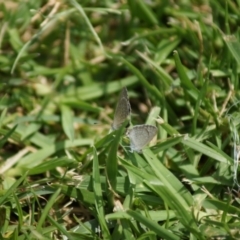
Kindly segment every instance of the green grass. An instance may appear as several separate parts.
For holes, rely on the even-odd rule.
[[[3,1],[0,5],[0,73],[1,77],[0,90],[0,144],[1,148],[0,169],[0,239],[141,239],[172,239],[240,239],[240,222],[238,174],[239,140],[238,132],[240,116],[239,112],[240,34],[240,0],[214,1],[149,1],[139,0],[117,1],[110,0],[102,1]],[[110,131],[118,95],[123,87],[127,87],[132,110],[131,124],[152,124],[158,126],[158,135],[142,153],[130,152],[125,126],[114,132]]]

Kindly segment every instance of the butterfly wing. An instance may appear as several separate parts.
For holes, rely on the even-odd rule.
[[[157,133],[157,129],[155,126],[149,125],[137,125],[130,129],[127,134],[130,140],[130,146],[132,151],[134,151],[141,152],[142,148],[148,144],[153,138],[156,134]]]
[[[114,119],[113,121],[112,128],[115,130],[121,127],[121,126],[129,116],[131,111],[131,109],[128,97],[127,89],[125,88],[123,88],[120,94],[116,108],[114,115]]]

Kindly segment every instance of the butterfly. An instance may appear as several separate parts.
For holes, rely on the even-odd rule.
[[[127,131],[126,135],[129,137],[130,141],[130,147],[132,152],[135,151],[141,153],[142,150],[144,146],[146,146],[153,138],[157,133],[157,127],[156,127],[152,125],[142,124],[144,125],[136,125],[132,128]]]
[[[124,87],[121,92],[119,96],[117,105],[115,110],[114,117],[112,125],[112,129],[115,130],[120,128],[125,121],[130,115],[131,111],[131,107],[129,101],[127,89]]]

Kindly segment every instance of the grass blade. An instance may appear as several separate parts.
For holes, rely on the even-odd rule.
[[[95,197],[95,204],[97,213],[97,217],[99,221],[104,239],[111,239],[107,224],[105,219],[104,204],[103,200],[102,191],[99,172],[98,158],[97,155],[95,147],[93,153],[94,154],[93,159],[93,186]]]
[[[66,105],[61,105],[61,110],[62,126],[63,128],[65,133],[70,140],[73,141],[74,139],[74,130],[73,123],[74,125],[73,120],[73,114],[69,107],[65,106]]]

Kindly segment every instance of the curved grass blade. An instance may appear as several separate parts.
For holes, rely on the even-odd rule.
[[[14,133],[17,127],[17,125],[14,126],[14,127],[9,130],[9,131],[4,134],[5,135],[0,141],[0,148],[2,148],[2,147],[6,142],[10,136]]]
[[[58,196],[61,192],[61,191],[60,187],[50,198],[47,202],[46,206],[45,207],[41,213],[41,215],[36,227],[36,228],[39,232],[40,230],[41,232],[42,226],[44,223],[46,219],[49,215],[49,213],[51,209],[56,202],[56,200]]]

